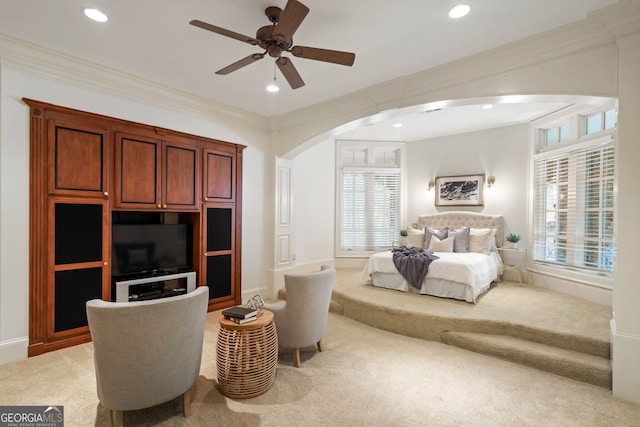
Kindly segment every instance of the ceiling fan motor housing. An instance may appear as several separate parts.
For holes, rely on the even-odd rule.
[[[292,45],[292,39],[286,39],[282,34],[274,34],[274,29],[278,27],[272,25],[260,27],[256,33],[256,38],[259,42],[258,45],[264,49],[273,57],[280,57],[282,52],[288,50]]]

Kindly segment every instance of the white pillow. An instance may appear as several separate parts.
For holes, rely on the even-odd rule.
[[[488,254],[492,249],[493,244],[495,244],[495,229],[476,229],[472,228],[470,231],[469,242],[469,252],[475,252]]]
[[[430,244],[431,238],[432,236],[442,240],[448,237],[448,227],[445,228],[440,230],[434,229],[430,227],[426,227],[425,230],[425,240],[424,244],[426,249],[428,249]]]
[[[414,247],[419,248],[423,248],[425,240],[425,234],[424,230],[420,230],[413,228],[409,228],[408,231],[407,242],[406,246],[410,248]]]
[[[431,239],[428,250],[435,252],[453,252],[454,239],[453,235],[445,239],[441,240],[436,236],[434,234]]]

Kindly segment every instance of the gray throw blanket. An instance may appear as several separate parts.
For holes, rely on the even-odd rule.
[[[420,248],[408,248],[404,246],[393,250],[393,261],[395,266],[402,276],[416,289],[421,289],[422,283],[428,272],[429,265],[433,260],[440,259],[433,252]]]

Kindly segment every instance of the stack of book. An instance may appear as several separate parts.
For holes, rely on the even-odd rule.
[[[258,312],[254,309],[241,306],[235,306],[226,309],[222,311],[222,315],[223,315],[225,319],[233,321],[239,324],[247,323],[255,320]]]

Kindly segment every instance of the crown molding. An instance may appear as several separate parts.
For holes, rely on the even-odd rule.
[[[0,59],[3,65],[9,66],[22,72],[87,90],[96,91],[109,95],[185,113],[199,116],[236,127],[248,128],[264,132],[270,132],[270,123],[267,117],[202,98],[113,69],[96,64],[77,57],[50,50],[0,33]]]
[[[592,12],[589,17],[602,23],[608,30],[615,35],[617,39],[624,38],[634,33],[640,32],[640,0],[622,0],[617,3],[608,7]]]

